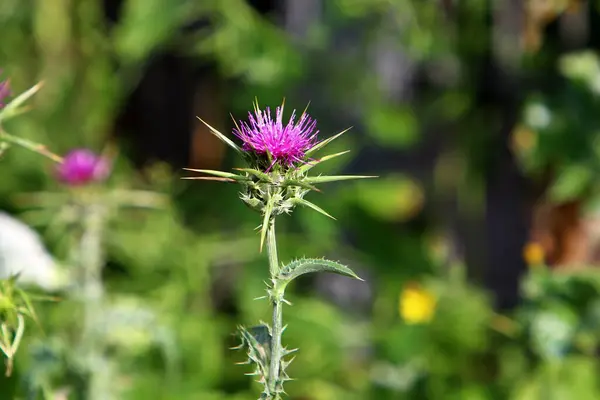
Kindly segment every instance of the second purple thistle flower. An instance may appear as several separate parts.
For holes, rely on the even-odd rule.
[[[275,119],[272,118],[270,109],[268,107],[263,111],[255,107],[254,114],[250,113],[248,122],[240,122],[233,131],[234,135],[238,137],[243,143],[242,150],[264,156],[271,155],[272,159],[271,167],[276,163],[286,166],[291,166],[296,162],[304,162],[305,152],[317,143],[316,120],[312,119],[305,111],[296,123],[295,109],[287,124],[283,124],[283,106],[277,107]]]
[[[107,160],[97,155],[93,152],[87,149],[76,149],[69,152],[65,157],[63,163],[58,166],[57,171],[57,176],[60,181],[71,186],[78,186],[105,180],[110,173],[110,166]]]

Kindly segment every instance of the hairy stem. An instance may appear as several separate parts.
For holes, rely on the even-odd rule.
[[[283,296],[283,290],[275,285],[272,290],[271,299],[273,306],[271,349],[269,374],[267,384],[270,394],[269,399],[278,400],[280,396],[277,394],[281,363],[282,350],[281,339],[283,329],[282,318]],[[280,268],[278,262],[275,229],[275,220],[273,217],[269,223],[267,235],[267,250],[271,277],[273,282],[275,282]]]
[[[267,236],[267,251],[269,262],[269,267],[271,278],[274,279],[279,273],[279,267],[277,250],[275,228],[275,218],[271,218],[268,229]]]
[[[100,207],[93,205],[86,205],[83,210],[82,233],[80,238],[78,259],[79,263],[79,274],[78,287],[83,304],[84,320],[80,346],[81,354],[88,378],[87,393],[86,398],[92,400],[96,398],[103,389],[99,387],[98,376],[98,365],[102,363],[102,351],[98,348],[99,344],[97,332],[102,305],[103,289],[101,274],[104,257],[102,251],[102,235],[104,212]]]

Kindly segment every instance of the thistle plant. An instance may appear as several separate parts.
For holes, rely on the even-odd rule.
[[[56,177],[68,190],[64,203],[71,208],[75,223],[73,224],[74,240],[71,257],[76,267],[74,277],[74,297],[81,303],[83,310],[82,330],[76,343],[77,355],[76,360],[86,379],[85,398],[94,399],[104,392],[105,383],[103,377],[109,370],[100,341],[96,334],[98,324],[101,319],[104,289],[101,274],[104,265],[103,240],[107,219],[107,207],[101,200],[101,185],[110,175],[110,164],[108,160],[87,149],[75,149],[65,155],[63,163],[57,166],[55,171]],[[104,374],[99,372],[105,370]]]
[[[284,104],[277,108],[273,119],[269,108],[263,111],[255,101],[253,113],[249,113],[248,121],[236,123],[233,133],[242,143],[241,147],[226,136],[200,119],[212,133],[235,151],[246,163],[246,167],[235,169],[238,173],[199,169],[185,169],[190,171],[202,173],[209,176],[189,177],[183,179],[213,180],[241,184],[240,199],[251,209],[261,214],[262,222],[260,233],[260,252],[266,243],[270,279],[267,285],[267,295],[262,297],[267,299],[273,308],[271,325],[262,322],[257,326],[251,328],[239,327],[242,343],[239,348],[247,348],[248,361],[243,364],[251,364],[255,367],[252,373],[264,387],[260,399],[279,400],[285,394],[283,384],[291,379],[285,370],[293,360],[291,355],[298,349],[288,349],[282,345],[282,335],[285,329],[283,322],[283,304],[291,305],[285,298],[285,290],[289,283],[299,276],[314,272],[332,272],[360,279],[350,268],[337,262],[324,259],[298,259],[282,265],[278,259],[275,225],[277,216],[291,213],[297,205],[305,206],[328,217],[334,218],[320,207],[304,198],[310,191],[319,191],[316,185],[323,183],[373,177],[348,175],[336,176],[309,176],[310,170],[320,163],[348,153],[348,151],[328,155],[318,158],[313,158],[319,151],[346,132],[346,130],[320,142],[317,138],[316,120],[310,117],[305,109],[296,122],[295,109],[286,125],[283,120]]]
[[[6,376],[11,375],[13,368],[14,358],[19,347],[25,330],[26,318],[38,321],[32,303],[32,299],[43,300],[52,299],[44,296],[34,296],[28,293],[17,285],[19,274],[0,279],[0,351],[6,359]],[[19,146],[42,155],[56,162],[62,162],[62,158],[51,152],[43,145],[11,134],[6,131],[2,124],[11,118],[21,114],[29,109],[23,104],[41,88],[42,84],[37,84],[9,101],[12,93],[9,80],[0,81],[0,156],[13,145]]]
[[[111,180],[113,172],[114,149],[110,145],[104,153],[98,154],[86,148],[77,148],[66,153],[62,163],[56,165],[54,176],[63,188],[59,191],[29,193],[18,197],[21,203],[38,209],[30,212],[32,222],[46,226],[48,235],[66,245],[68,273],[66,289],[68,298],[77,303],[81,311],[81,325],[73,324],[77,331],[74,342],[55,349],[50,342],[42,343],[41,347],[54,353],[65,351],[63,359],[67,362],[62,365],[68,389],[75,391],[78,398],[95,399],[118,398],[121,387],[114,381],[119,365],[109,352],[112,336],[121,326],[112,317],[120,302],[107,293],[102,276],[107,259],[107,246],[113,230],[126,209],[162,209],[168,205],[168,198],[164,194],[152,191],[130,189]],[[56,383],[55,379],[48,376],[46,372],[34,372],[32,368],[30,374],[36,378],[29,381],[31,393],[51,391]],[[67,382],[76,377],[77,383]]]

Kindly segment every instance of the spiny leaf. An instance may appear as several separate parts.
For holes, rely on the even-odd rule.
[[[308,177],[303,180],[308,183],[314,183],[314,184],[331,182],[347,180],[359,179],[363,179],[378,178],[378,176],[368,176],[346,175],[334,175],[332,176],[320,176]]]
[[[323,148],[334,140],[336,139],[345,133],[353,127],[350,127],[333,136],[318,143],[310,149],[304,155],[309,156],[314,153]]]
[[[43,86],[43,82],[40,82],[18,96],[3,108],[0,112],[0,121],[5,121],[5,120],[15,116],[24,111],[23,109],[19,109],[20,106],[37,92]]]
[[[286,101],[285,96],[282,100],[281,108],[281,112],[282,116],[285,108],[285,99]],[[258,102],[257,100],[257,104],[258,106]]]
[[[282,359],[281,364],[282,372],[286,372],[285,371],[294,360],[295,358],[295,356],[293,356],[293,357],[286,361],[283,361]],[[288,378],[289,380],[289,377]]]
[[[232,141],[223,134],[207,123],[199,117],[197,117],[198,119],[208,127],[213,134],[233,149],[239,154],[240,154],[243,158],[244,154],[240,147],[238,146]]]
[[[259,370],[256,370],[250,373],[244,373],[245,376],[261,376],[261,374]]]
[[[19,288],[17,288],[17,292],[20,296],[25,305],[25,308],[28,314],[38,326],[40,326],[38,318],[29,296],[26,292]]]
[[[238,124],[233,115],[233,114],[230,113],[230,116],[238,132],[241,132],[241,130],[238,125]]]
[[[316,211],[330,218],[335,220],[336,218],[332,216],[324,210],[318,206],[313,203],[301,198],[296,198],[292,200],[295,204],[299,204],[311,208]]]
[[[269,327],[264,323],[248,328],[247,331],[251,334],[261,346],[265,347],[270,346],[271,340],[271,335]]]
[[[282,187],[297,186],[305,189],[312,190],[317,192],[321,192],[321,190],[316,187],[305,182],[301,180],[293,180],[289,179],[284,181],[281,185]]]
[[[296,348],[290,349],[284,348],[282,351],[282,356],[286,356],[293,353],[297,352],[300,349]],[[291,360],[290,361],[291,363]]]
[[[62,301],[61,297],[52,296],[27,293],[28,298],[32,301],[50,301],[55,302]],[[19,293],[23,292],[24,293],[22,289],[18,289]]]
[[[203,173],[216,176],[222,178],[230,179],[236,181],[245,181],[249,180],[247,177],[228,172],[212,170],[198,169],[183,168],[184,170]],[[203,177],[186,177],[182,179],[198,179]]]
[[[299,259],[288,264],[282,268],[278,278],[286,284],[301,275],[314,272],[331,272],[361,280],[351,269],[346,266],[334,261],[323,259]]]
[[[237,181],[236,180],[228,178],[210,177],[183,177],[180,179],[189,180],[201,180],[214,181],[225,182],[234,183]]]
[[[325,156],[319,159],[313,160],[310,161],[300,167],[299,166],[299,171],[304,173],[314,167],[320,163],[337,157],[346,154],[350,152],[350,150],[345,151]]]
[[[305,116],[308,109],[310,105],[310,101],[309,101],[306,106],[299,119],[300,121]],[[283,104],[282,106],[282,114],[283,112]]]
[[[244,343],[242,343],[237,346],[231,347],[230,346],[229,350],[240,350],[244,348]],[[248,364],[247,360],[246,362],[241,362],[235,364],[237,365],[241,365]]]
[[[263,367],[268,364],[267,360],[268,348],[262,343],[258,341],[256,336],[251,332],[242,327],[239,327],[240,332],[242,337],[242,341],[248,346],[248,355],[250,359],[260,366]],[[263,338],[259,337],[262,342]]]
[[[258,100],[258,99],[255,95],[255,98],[253,102],[253,107],[255,114],[259,114],[260,110],[260,106]]]
[[[270,182],[272,182],[271,176],[261,171],[255,169],[247,168],[234,168],[234,169],[239,171],[246,172],[253,175],[263,181]]]
[[[248,364],[252,363],[256,364],[255,370],[247,375],[260,377],[259,383],[265,383],[266,381],[265,377],[268,376],[268,372],[269,364],[268,355],[270,343],[270,335],[268,326],[262,323],[261,325],[246,329],[240,325],[238,328],[242,337],[242,345],[246,345],[248,348]],[[264,389],[268,391],[266,384]]]

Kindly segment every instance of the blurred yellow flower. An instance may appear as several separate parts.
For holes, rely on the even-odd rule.
[[[512,142],[513,150],[519,153],[524,153],[528,152],[536,147],[538,140],[538,136],[536,132],[524,126],[520,125],[516,127],[512,134]]]
[[[529,266],[538,266],[543,264],[545,259],[545,253],[543,247],[539,243],[535,242],[530,242],[524,247],[523,254],[524,259]]]
[[[432,319],[435,312],[437,300],[434,295],[422,288],[417,284],[411,284],[406,286],[400,295],[399,308],[400,315],[407,324],[417,324],[429,322]]]

